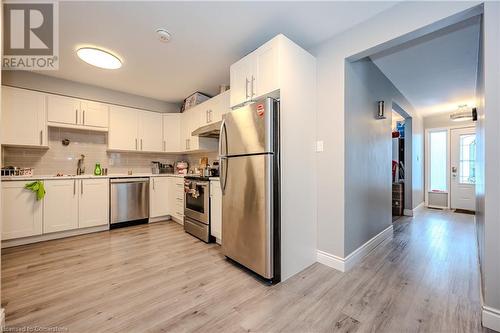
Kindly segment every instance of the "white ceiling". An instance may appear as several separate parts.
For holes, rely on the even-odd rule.
[[[475,92],[478,62],[478,54],[480,30],[479,16],[465,21],[391,50],[386,51],[371,57],[372,60],[380,69],[394,84],[423,117],[435,114],[456,111],[458,105],[467,104],[472,107],[475,102]]]
[[[393,6],[396,2],[123,2],[68,2],[61,2],[59,7],[60,69],[42,74],[100,86],[120,91],[172,102],[180,102],[191,93],[198,90],[210,94],[217,94],[219,84],[229,84],[229,68],[231,64],[279,33],[284,34],[305,48],[311,47]],[[75,50],[84,45],[99,46],[114,52],[124,60],[123,68],[114,71],[98,69],[85,64],[76,57]],[[161,27],[168,29],[173,35],[172,41],[166,45],[158,41],[154,30]]]

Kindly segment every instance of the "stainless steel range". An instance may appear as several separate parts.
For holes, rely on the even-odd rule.
[[[184,221],[184,230],[196,237],[208,243],[213,241],[213,238],[210,234],[210,182],[208,177],[187,176],[184,181],[185,194]]]

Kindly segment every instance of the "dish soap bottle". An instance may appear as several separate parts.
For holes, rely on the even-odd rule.
[[[94,175],[96,176],[100,176],[102,174],[102,170],[100,164],[101,163],[96,163],[94,171]]]

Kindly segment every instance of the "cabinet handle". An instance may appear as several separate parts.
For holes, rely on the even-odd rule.
[[[140,149],[142,152],[143,148],[143,140],[141,137],[140,142]]]
[[[186,139],[185,142],[185,147],[187,151],[188,148],[188,139]]]
[[[78,124],[78,109],[75,109],[75,124]]]
[[[253,98],[254,94],[254,84],[255,78],[252,74],[251,87],[251,98]]]
[[[74,179],[73,188],[73,195],[76,195],[76,179]]]
[[[155,190],[155,178],[152,178],[153,182],[153,190]]]
[[[188,139],[188,149],[190,149],[190,139]]]
[[[43,130],[40,130],[40,145],[43,145]]]
[[[85,110],[83,110],[83,122],[82,120],[84,126],[85,124]]]
[[[206,115],[206,123],[209,123],[209,110],[207,110],[205,111]]]
[[[81,194],[83,195],[84,190],[83,181],[82,179],[81,181]]]
[[[136,137],[135,142],[135,149],[138,150],[138,140]]]
[[[249,98],[248,91],[248,86],[249,82],[248,78],[244,79],[246,80],[245,88],[246,94],[245,92],[246,96],[246,100],[247,99]]]
[[[164,140],[163,143],[163,150],[166,151],[166,140]]]

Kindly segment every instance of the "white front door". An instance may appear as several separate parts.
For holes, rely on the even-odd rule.
[[[476,137],[474,128],[464,128],[460,129],[451,129],[451,162],[450,164],[451,168],[450,172],[451,176],[451,208],[475,211],[475,177]]]

